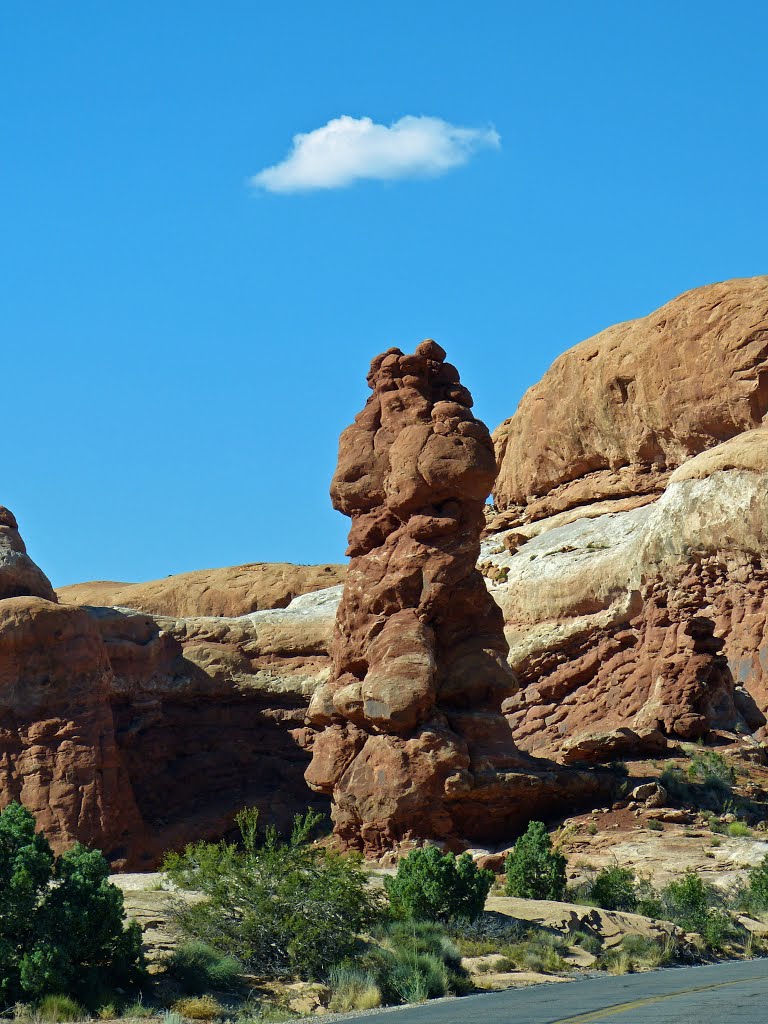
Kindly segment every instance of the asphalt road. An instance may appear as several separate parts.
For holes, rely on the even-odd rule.
[[[761,1024],[768,1020],[768,958],[705,966],[667,969],[640,974],[580,980],[434,1002],[411,1008],[367,1015],[364,1019],[389,1024],[544,1024],[681,1024]]]

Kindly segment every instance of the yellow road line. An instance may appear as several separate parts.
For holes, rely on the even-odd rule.
[[[605,1008],[557,1020],[552,1024],[589,1024],[604,1020],[614,1015],[638,1009],[679,996],[717,989],[757,981],[766,981],[765,976],[749,978],[694,987],[673,992],[644,998],[618,1004]]]

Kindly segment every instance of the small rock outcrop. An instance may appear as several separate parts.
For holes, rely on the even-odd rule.
[[[206,616],[236,617],[268,609],[286,608],[295,597],[343,583],[344,567],[336,564],[312,565],[299,565],[288,563],[253,563],[238,566],[181,573],[145,583],[126,583],[103,581],[74,584],[56,589],[59,600],[67,604],[124,607],[150,614],[178,618]]]
[[[418,836],[452,840],[503,833],[514,819],[529,816],[543,786],[551,800],[562,797],[552,779],[534,778],[538,765],[517,751],[499,705],[518,688],[508,662],[502,615],[477,568],[484,503],[496,477],[493,447],[487,428],[471,414],[472,398],[440,346],[428,339],[411,356],[393,348],[373,360],[367,380],[373,393],[353,424],[342,433],[331,493],[334,506],[352,519],[347,554],[351,557],[332,644],[333,669],[330,680],[314,693],[307,719],[319,732],[312,745],[313,759],[305,777],[312,788],[332,796],[335,833],[347,845],[375,854],[403,840]],[[523,804],[515,791],[529,789]]]
[[[28,555],[23,541],[18,530],[18,525],[14,515],[6,508],[0,505],[0,600],[5,598],[27,596],[39,597],[56,602],[56,596],[48,579]]]

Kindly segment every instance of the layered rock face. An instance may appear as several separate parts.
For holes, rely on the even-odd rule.
[[[377,853],[416,835],[452,840],[468,836],[487,837],[505,832],[512,820],[529,814],[546,789],[550,799],[558,799],[553,777],[535,776],[537,765],[517,752],[499,706],[518,686],[508,664],[501,611],[489,594],[477,567],[484,502],[496,476],[493,449],[487,428],[471,414],[472,398],[435,341],[422,342],[411,356],[392,348],[374,360],[367,380],[374,394],[340,440],[338,464],[330,490],[334,506],[352,519],[348,552],[351,558],[334,632],[332,677],[313,694],[307,720],[320,731],[312,746],[313,759],[305,777],[312,788],[332,796],[335,833],[346,845]],[[523,806],[514,798],[527,786],[529,798]],[[597,781],[578,779],[580,787],[597,788]]]
[[[664,749],[668,742],[707,737],[713,729],[764,735],[768,670],[768,572],[768,427],[736,437],[690,461],[673,474],[664,494],[654,503],[634,510],[598,514],[585,506],[580,519],[563,523],[561,516],[490,537],[484,542],[486,572],[495,579],[491,590],[504,611],[511,661],[522,681],[521,691],[504,705],[518,741],[525,749],[567,760],[586,757],[598,759]]]
[[[115,735],[115,727],[110,698],[112,672],[98,627],[83,610],[63,607],[36,597],[17,597],[0,601],[0,804],[19,799],[34,813],[39,824],[59,850],[79,841],[101,847],[113,861],[123,862],[142,837],[143,827]]]
[[[523,399],[517,413],[495,433],[501,476],[481,563],[505,618],[511,663],[521,677],[521,691],[504,704],[518,744],[532,752],[568,761],[662,750],[678,739],[707,738],[713,729],[764,735],[768,701],[768,637],[766,609],[768,529],[768,425],[762,424],[768,407],[768,277],[719,284],[687,293],[644,319],[613,328],[565,353]],[[558,396],[558,414],[545,426],[542,413]]]
[[[140,834],[141,825],[117,744],[110,701],[111,668],[99,630],[85,611],[60,606],[48,580],[27,554],[13,514],[0,507],[0,807],[16,798],[28,806],[59,849],[80,841],[100,844],[114,860],[121,860]]]
[[[692,457],[740,433],[759,426],[768,411],[768,276],[718,283],[685,293],[644,318],[613,326],[562,354],[539,382],[525,394],[516,413],[493,432],[500,469],[494,497],[498,507],[506,512],[505,525],[538,519],[602,499],[627,498],[661,493],[672,471]]]

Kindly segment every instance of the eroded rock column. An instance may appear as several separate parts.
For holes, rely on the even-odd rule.
[[[492,442],[486,426],[472,415],[472,398],[440,346],[428,339],[409,355],[394,347],[373,360],[367,380],[373,392],[363,410],[341,436],[338,463],[331,487],[333,505],[352,519],[347,554],[352,557],[334,632],[332,678],[315,693],[307,717],[318,731],[306,779],[312,788],[332,795],[335,831],[345,844],[375,853],[411,836],[454,838],[466,825],[468,804],[498,771],[523,764],[499,706],[517,687],[508,663],[502,616],[476,567],[485,500],[493,485],[496,469]],[[482,819],[482,807],[469,816]]]

